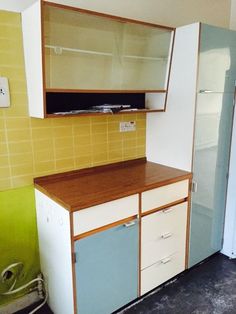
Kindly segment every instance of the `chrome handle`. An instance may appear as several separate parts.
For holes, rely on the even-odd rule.
[[[191,189],[193,193],[196,193],[198,188],[197,182],[196,181],[192,181],[192,188]]]
[[[127,228],[135,225],[136,223],[136,221],[129,221],[131,222],[124,223],[123,226]]]
[[[166,239],[172,236],[172,233],[170,232],[168,233],[166,233],[162,235],[161,236],[162,239]]]
[[[172,258],[168,257],[161,260],[161,262],[162,264],[166,264],[170,262],[172,260],[170,259]]]
[[[213,91],[211,90],[199,90],[199,93],[203,94],[206,93],[213,93]]]
[[[168,209],[163,209],[162,212],[167,214],[173,211],[173,208],[166,208]]]

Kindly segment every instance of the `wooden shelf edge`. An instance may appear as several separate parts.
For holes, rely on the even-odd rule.
[[[139,90],[108,90],[99,90],[93,89],[95,90],[85,89],[70,89],[52,88],[46,88],[45,90],[46,94],[47,92],[56,93],[165,93],[168,91],[165,89],[161,90],[151,89],[145,90],[147,89]]]

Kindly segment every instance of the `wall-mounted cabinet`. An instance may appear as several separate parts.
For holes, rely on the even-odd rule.
[[[64,113],[82,108],[78,105],[80,101],[79,94],[84,93],[160,93],[158,100],[162,104],[153,107],[149,96],[147,103],[148,109],[164,109],[166,96],[168,88],[168,81],[174,30],[173,28],[122,18],[46,2],[38,1],[23,13],[23,28],[26,70],[29,100],[30,115],[34,117],[46,117],[50,113],[47,109],[47,93],[63,93],[63,97],[71,93],[78,94],[77,107],[64,108]]]

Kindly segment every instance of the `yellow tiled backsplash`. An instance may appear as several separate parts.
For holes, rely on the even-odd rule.
[[[72,117],[41,120],[28,117],[26,85],[24,66],[21,26],[21,18],[19,14],[10,12],[0,11],[0,75],[8,77],[10,86],[11,108],[0,108],[0,191],[32,184],[33,177],[60,172],[126,160],[145,156],[146,126],[146,114],[139,114],[89,117]],[[119,121],[136,121],[136,131],[123,133],[119,132]]]

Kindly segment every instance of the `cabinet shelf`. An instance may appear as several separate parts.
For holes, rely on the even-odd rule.
[[[60,55],[64,52],[62,51],[73,52],[88,54],[95,55],[107,56],[112,57],[113,55],[112,53],[102,52],[98,51],[88,50],[74,48],[70,48],[58,46],[50,45],[45,45],[45,48],[48,48],[54,50],[55,54]]]
[[[98,55],[111,57],[115,56],[112,53],[99,51],[89,50],[74,48],[65,47],[53,45],[45,45],[45,48],[51,49],[53,50],[55,54],[60,55],[64,52],[63,51],[69,52],[73,52],[85,54]],[[129,59],[143,60],[152,61],[162,61],[166,62],[168,59],[164,57],[150,57],[146,56],[130,55],[123,55],[122,58]]]

